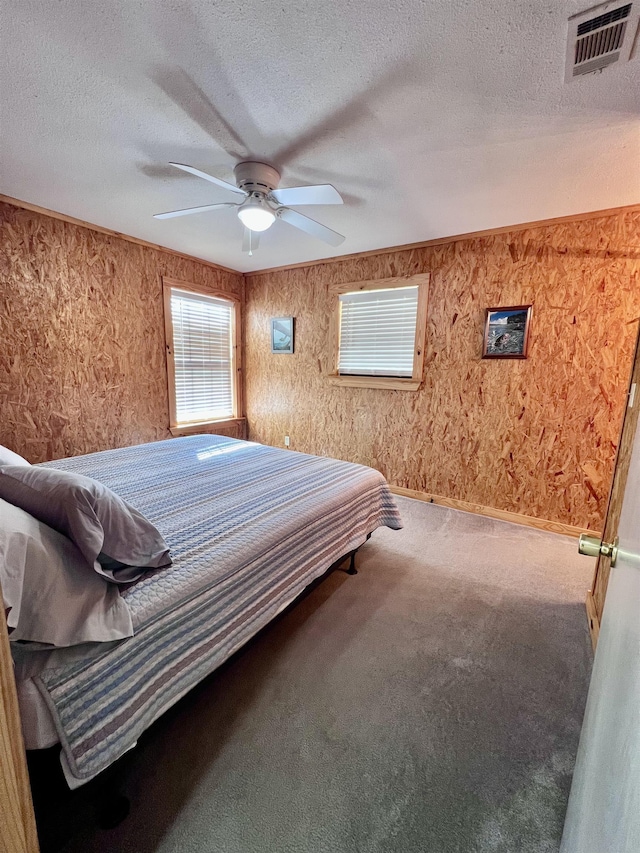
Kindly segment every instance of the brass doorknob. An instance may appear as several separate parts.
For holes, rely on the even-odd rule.
[[[579,538],[579,544],[578,549],[580,554],[595,557],[601,555],[610,557],[612,568],[615,564],[618,550],[618,539],[616,538],[613,543],[607,543],[595,536],[586,534],[581,534]]]

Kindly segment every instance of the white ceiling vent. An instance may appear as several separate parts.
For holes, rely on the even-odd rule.
[[[565,82],[569,82],[578,76],[599,71],[612,64],[621,61],[626,61],[630,58],[640,15],[640,0],[625,3],[617,2],[604,3],[569,18],[565,76]]]

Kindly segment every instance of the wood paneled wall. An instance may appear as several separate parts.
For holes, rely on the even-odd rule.
[[[161,275],[241,295],[243,290],[243,276],[142,245],[0,202],[0,442],[34,462],[170,437]]]
[[[250,438],[281,447],[286,433],[294,450],[334,456],[378,467],[393,485],[579,527],[601,530],[607,498],[640,308],[640,213],[636,210],[607,216],[559,223],[391,253],[342,260],[250,276],[246,279],[246,388]],[[330,369],[329,324],[332,307],[328,289],[331,284],[431,272],[424,383],[418,392],[331,387],[325,378]],[[534,307],[528,360],[480,360],[485,307],[530,304]],[[270,354],[269,318],[295,315],[295,354]]]
[[[640,304],[640,212],[633,211],[555,224],[249,276],[246,280],[246,396],[251,438],[278,446],[290,434],[293,449],[363,462],[380,469],[394,486],[599,531],[605,508]],[[162,310],[162,274],[241,295],[245,285],[242,275],[0,202],[0,441],[34,462],[168,437],[168,408]],[[424,384],[418,392],[331,387],[324,378],[329,370],[330,284],[414,274],[431,271]],[[480,360],[484,308],[532,302],[535,307],[528,360]],[[291,314],[297,318],[295,355],[270,354],[269,318]]]

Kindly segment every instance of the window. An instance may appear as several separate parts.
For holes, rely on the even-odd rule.
[[[333,334],[334,342],[334,370],[329,377],[330,383],[362,387],[373,387],[403,390],[417,390],[422,380],[429,273],[409,277],[344,284],[331,289],[337,303]]]
[[[340,374],[406,377],[412,377],[418,298],[418,286],[413,286],[347,293],[339,295],[340,307],[340,337],[338,370]]]
[[[163,279],[171,428],[174,433],[188,431],[188,427],[237,418],[239,409],[236,355],[237,351],[236,330],[238,323],[239,302],[226,294],[215,294],[188,284]]]

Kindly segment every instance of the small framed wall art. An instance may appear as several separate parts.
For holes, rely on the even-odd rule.
[[[526,358],[532,309],[531,305],[517,306],[493,308],[486,309],[482,358]]]
[[[271,319],[271,353],[292,354],[294,351],[294,317],[282,317]]]

